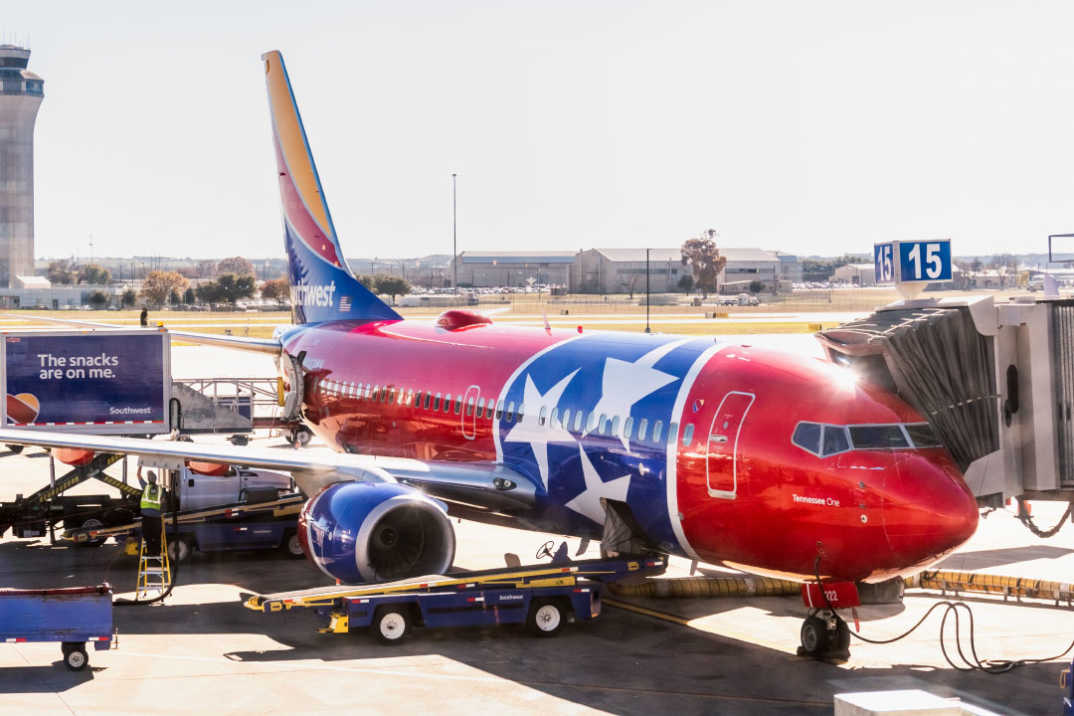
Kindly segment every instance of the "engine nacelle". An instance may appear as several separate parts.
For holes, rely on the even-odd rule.
[[[346,482],[330,485],[305,503],[299,519],[299,538],[308,557],[326,574],[347,583],[387,581],[428,574],[442,574],[452,565],[455,549],[454,532],[443,506],[416,490],[395,483],[375,483]]]

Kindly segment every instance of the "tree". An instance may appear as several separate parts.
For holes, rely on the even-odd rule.
[[[132,306],[136,303],[137,295],[133,289],[127,288],[123,293],[121,299],[121,304],[126,307],[127,306]]]
[[[182,298],[179,291],[174,290],[170,292],[168,297],[168,301],[170,305],[175,306],[180,305]]]
[[[199,261],[194,269],[195,277],[202,278],[211,278],[214,274],[216,270],[216,262],[209,260],[202,261]]]
[[[688,239],[681,247],[681,259],[682,265],[689,265],[691,270],[696,288],[702,292],[703,298],[707,298],[709,292],[715,293],[717,289],[718,276],[726,264],[726,257],[721,256],[716,245],[717,232],[713,229],[708,229],[701,237]]]
[[[219,302],[225,302],[233,304],[239,299],[253,296],[256,289],[256,282],[252,274],[238,276],[229,273],[221,275],[216,281],[202,283],[197,289],[197,297],[201,300],[208,303]]]
[[[185,291],[183,295],[183,303],[188,304],[192,304],[196,303],[196,296],[195,292],[193,288],[188,287]]]
[[[148,273],[143,282],[142,293],[147,301],[157,306],[163,305],[173,291],[184,291],[189,285],[188,280],[176,272],[155,270]]]
[[[91,292],[88,298],[88,303],[95,309],[102,309],[108,304],[109,300],[108,296],[105,292],[98,290]]]
[[[374,291],[375,277],[371,275],[367,274],[357,275],[357,280],[365,287],[370,291]]]
[[[220,301],[220,286],[214,281],[200,283],[196,289],[196,293],[197,299],[203,303],[212,303]]]
[[[237,276],[250,275],[254,275],[255,271],[252,263],[245,258],[240,256],[236,256],[223,259],[216,264],[216,274],[221,275],[230,273]]]
[[[678,281],[678,288],[685,293],[689,293],[693,290],[694,282],[692,275],[688,274],[684,274]]]
[[[280,278],[266,281],[261,288],[261,297],[267,300],[274,300],[278,302],[282,302],[290,296],[290,285],[289,280],[285,277]]]
[[[95,264],[90,264],[80,268],[78,271],[77,282],[93,285],[107,285],[111,279],[111,272],[107,269]]]
[[[77,274],[68,261],[64,260],[50,262],[47,272],[47,278],[53,284],[58,284],[62,285],[73,284],[77,279]]]
[[[411,292],[412,288],[411,284],[405,279],[400,277],[389,275],[381,274],[376,276],[374,282],[375,292],[390,295],[394,304],[398,295],[405,295]]]

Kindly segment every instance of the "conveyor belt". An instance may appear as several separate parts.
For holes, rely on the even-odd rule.
[[[612,578],[643,570],[663,570],[666,566],[666,558],[650,558],[642,560],[584,560],[567,564],[536,565],[527,567],[515,567],[464,573],[457,575],[430,575],[389,582],[363,585],[337,585],[263,595],[242,594],[244,606],[255,611],[270,612],[289,610],[293,608],[327,606],[340,599],[393,594],[424,593],[450,589],[472,589],[480,587],[512,587],[516,588],[570,585],[579,577],[595,579]]]
[[[177,519],[178,524],[190,524],[202,522],[215,518],[234,518],[245,517],[264,512],[271,512],[273,517],[282,517],[299,512],[306,499],[304,495],[295,494],[277,500],[252,504],[240,503],[216,507],[210,509],[184,513],[180,512]],[[81,542],[123,534],[140,526],[140,519],[127,524],[105,528],[65,530],[63,537],[74,542]],[[173,513],[167,513],[161,516],[170,526]]]

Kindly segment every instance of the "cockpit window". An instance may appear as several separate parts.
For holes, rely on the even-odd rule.
[[[825,457],[848,450],[850,447],[847,440],[846,429],[841,426],[825,425],[823,437],[823,454]]]
[[[943,444],[927,422],[919,424],[911,424],[905,425],[906,430],[914,446],[918,448],[935,447],[939,447]]]
[[[855,449],[880,449],[903,448],[909,447],[907,443],[906,438],[899,425],[871,425],[867,426],[850,426],[849,431]]]
[[[796,427],[792,439],[792,443],[811,453],[818,455],[820,454],[820,448],[821,426],[815,423],[801,422]]]

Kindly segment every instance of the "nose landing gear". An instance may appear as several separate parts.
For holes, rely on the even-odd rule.
[[[849,657],[850,632],[847,623],[833,611],[828,609],[813,610],[803,623],[800,631],[801,645],[797,651],[797,655],[822,660],[846,661]]]

